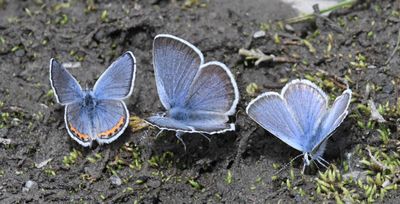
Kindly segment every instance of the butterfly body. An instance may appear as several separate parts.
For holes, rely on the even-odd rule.
[[[53,59],[50,62],[50,81],[58,102],[65,106],[64,118],[67,131],[71,137],[73,139],[83,146],[90,146],[94,140],[100,144],[109,143],[115,140],[121,135],[128,125],[129,113],[125,104],[122,100],[126,98],[132,93],[134,82],[136,69],[134,56],[131,52],[127,52],[113,63],[110,66],[100,77],[96,83],[93,89],[82,90],[75,78],[59,63]]]

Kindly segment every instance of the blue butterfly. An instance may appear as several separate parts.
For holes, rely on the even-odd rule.
[[[320,164],[326,167],[327,162],[322,158],[328,139],[331,134],[342,122],[347,115],[352,93],[350,89],[345,90],[334,102],[331,108],[328,107],[328,97],[321,89],[311,82],[307,80],[294,80],[285,86],[280,94],[273,92],[269,92],[262,94],[255,99],[251,101],[246,110],[247,114],[255,121],[264,128],[284,142],[294,148],[302,152],[304,159],[303,173],[305,167],[316,161]]]
[[[50,60],[50,82],[56,96],[57,102],[65,106],[65,111],[64,118],[67,130],[70,136],[76,141],[83,146],[90,146],[95,139],[99,144],[110,143],[118,138],[128,126],[129,114],[125,104],[122,100],[130,96],[133,90],[136,70],[136,64],[134,55],[130,52],[127,52],[110,65],[110,66],[100,77],[95,84],[93,90],[83,90],[75,78],[64,68],[62,64],[53,59]]]
[[[153,44],[153,63],[157,89],[160,100],[166,111],[162,114],[150,117],[146,121],[162,130],[169,130],[176,131],[177,138],[184,144],[181,135],[185,133],[198,133],[213,134],[236,130],[234,123],[228,123],[229,116],[235,113],[236,108],[239,98],[238,88],[232,73],[224,64],[215,61],[204,64],[204,57],[200,50],[188,42],[175,36],[164,34],[160,34],[155,37]]]

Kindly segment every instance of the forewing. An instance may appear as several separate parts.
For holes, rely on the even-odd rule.
[[[93,118],[93,133],[95,136],[97,141],[101,144],[106,143],[110,143],[118,138],[124,131],[128,125],[129,119],[129,114],[124,102],[117,100],[98,100],[94,111]]]
[[[88,110],[83,107],[80,103],[72,103],[74,104],[67,105],[65,108],[65,121],[67,130],[69,134],[72,138],[73,139],[83,146],[90,146],[92,142],[92,130],[91,119],[89,116]]]
[[[50,62],[50,82],[58,103],[62,104],[63,105],[69,104],[82,100],[83,96],[83,93],[81,88],[79,84],[73,76],[63,67],[61,63],[58,63],[55,59],[51,59]]]
[[[94,96],[98,99],[102,100],[103,99],[111,99],[120,100],[128,97],[132,93],[134,84],[136,69],[136,64],[134,55],[128,51],[111,64],[108,68],[100,77],[96,83],[93,90],[94,92]]]
[[[314,136],[321,120],[327,110],[328,99],[325,93],[321,89],[311,82],[307,80],[293,80],[284,87],[282,91],[282,95],[286,101],[289,109],[296,119],[300,125],[305,135],[310,137]],[[313,139],[311,138],[304,138],[304,140]]]
[[[217,62],[211,62],[206,64],[202,65],[194,80],[186,99],[185,108],[195,111],[206,111],[219,113],[223,114],[230,115],[235,113],[236,108],[239,98],[239,94],[236,82],[232,74],[228,68],[224,64]]]
[[[170,109],[171,107],[183,105],[185,97],[186,97],[193,80],[200,67],[203,62],[203,57],[201,52],[191,44],[181,39],[174,36],[162,34],[155,37],[153,45],[153,63],[155,74],[157,89],[161,102],[166,109]]]
[[[293,117],[288,109],[284,100],[280,95],[274,92],[268,92],[258,96],[255,100],[251,101],[246,110],[247,113],[251,118],[268,131],[286,143],[299,151],[303,151],[304,149],[303,143],[304,143],[303,133],[302,129],[298,123]]]
[[[338,97],[334,102],[331,108],[327,112],[323,118],[321,123],[318,129],[317,135],[317,139],[315,145],[316,146],[318,145],[326,139],[343,121],[347,115],[352,93],[350,89],[344,91],[341,96]]]

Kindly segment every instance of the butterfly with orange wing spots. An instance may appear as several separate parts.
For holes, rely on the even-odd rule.
[[[129,119],[129,113],[125,104],[122,100],[130,96],[133,90],[136,70],[136,64],[134,55],[128,51],[114,62],[110,66],[100,77],[97,81],[93,89],[83,90],[75,78],[64,68],[62,64],[53,59],[50,60],[50,82],[56,96],[57,102],[65,106],[65,111],[64,118],[67,130],[70,136],[81,145],[86,147],[91,145],[95,139],[99,144],[110,143],[117,139],[124,131],[128,125]]]

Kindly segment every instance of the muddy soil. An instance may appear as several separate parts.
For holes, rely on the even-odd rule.
[[[302,160],[296,160],[279,174],[274,174],[299,153],[251,121],[244,112],[248,102],[258,94],[267,91],[279,91],[287,81],[297,78],[306,78],[313,81],[334,97],[345,89],[347,81],[354,94],[350,114],[330,140],[324,157],[343,174],[370,170],[359,161],[368,157],[367,147],[380,148],[384,142],[380,138],[379,128],[386,128],[390,133],[391,146],[385,146],[388,155],[393,155],[397,167],[390,171],[382,170],[390,184],[394,186],[399,182],[398,153],[400,147],[398,130],[400,110],[397,106],[400,86],[400,61],[398,45],[400,21],[399,1],[359,2],[354,7],[335,11],[328,18],[318,17],[312,21],[289,26],[281,20],[297,15],[290,7],[278,1],[232,1],[228,0],[190,1],[147,0],[131,1],[16,1],[0,0],[0,139],[0,202],[5,203],[41,202],[106,203],[126,202],[143,203],[253,203],[300,202],[304,203],[328,201],[339,202],[335,195],[346,202],[343,189],[330,194],[318,191],[317,174],[301,175]],[[200,135],[185,135],[186,152],[171,132],[154,139],[158,129],[141,126],[133,119],[129,129],[113,144],[83,148],[68,136],[64,124],[63,107],[56,103],[49,82],[49,59],[54,57],[63,62],[81,63],[76,67],[69,69],[83,87],[90,87],[110,63],[127,50],[132,51],[137,58],[137,76],[133,94],[125,101],[132,116],[144,118],[163,110],[157,95],[152,64],[152,43],[154,36],[161,33],[169,33],[187,40],[203,51],[206,61],[217,60],[228,65],[236,77],[241,96],[236,115],[231,119],[237,123],[237,131],[210,137],[210,142]],[[279,60],[258,63],[239,54],[240,48],[260,50],[263,54],[278,56]],[[386,122],[379,124],[370,120],[368,104],[370,98],[379,107]],[[400,196],[397,188],[386,191],[382,198],[373,196],[376,202],[396,202]],[[362,187],[350,186],[360,201],[366,201],[369,196]],[[266,34],[256,39],[252,34],[263,29]],[[255,89],[247,89],[252,82]]]

